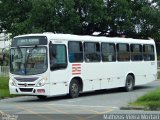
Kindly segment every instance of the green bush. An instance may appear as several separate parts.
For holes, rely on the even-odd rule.
[[[3,98],[11,96],[9,93],[9,89],[8,84],[9,78],[7,77],[1,76],[0,79],[0,99]]]
[[[158,55],[157,58],[158,61],[160,61],[160,55]]]
[[[8,89],[8,84],[9,78],[4,76],[1,76],[0,79],[0,89]]]

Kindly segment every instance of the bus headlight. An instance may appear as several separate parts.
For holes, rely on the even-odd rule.
[[[13,79],[12,78],[9,82],[11,86],[17,86],[16,81]]]
[[[46,81],[47,80],[43,79],[39,81],[36,85],[36,87],[40,87],[45,85]]]

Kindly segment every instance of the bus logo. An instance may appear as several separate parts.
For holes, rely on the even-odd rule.
[[[72,75],[76,75],[81,74],[81,64],[72,64]]]
[[[23,85],[26,87],[29,85],[26,83]]]

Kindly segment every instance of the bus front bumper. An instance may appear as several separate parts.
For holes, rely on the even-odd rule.
[[[36,95],[34,96],[40,95],[49,96],[50,95],[49,92],[49,84],[47,84],[41,87],[21,87],[13,86],[9,85],[9,88],[10,94],[14,94],[25,95]]]

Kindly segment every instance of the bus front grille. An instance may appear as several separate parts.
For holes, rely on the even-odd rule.
[[[33,90],[33,88],[19,88],[21,92],[32,92]]]
[[[36,85],[34,84],[17,84],[22,87],[24,86],[25,87],[29,86],[27,87],[30,87]]]

